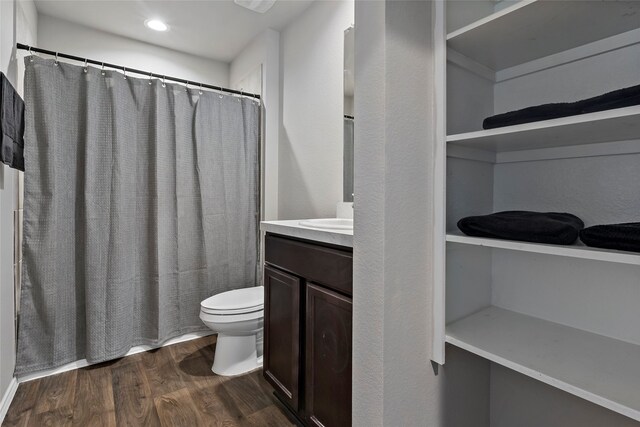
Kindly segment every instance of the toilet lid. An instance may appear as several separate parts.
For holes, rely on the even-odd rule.
[[[235,313],[247,312],[261,310],[264,303],[264,289],[261,285],[256,287],[244,288],[233,290],[218,294],[208,298],[201,302],[201,307],[203,311],[214,313],[228,312]]]

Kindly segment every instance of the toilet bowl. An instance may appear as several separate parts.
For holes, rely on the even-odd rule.
[[[227,376],[239,375],[253,370],[262,366],[262,356],[258,357],[257,348],[257,336],[263,329],[264,288],[260,286],[238,289],[215,295],[201,302],[200,318],[207,327],[218,334],[212,371],[218,375]]]

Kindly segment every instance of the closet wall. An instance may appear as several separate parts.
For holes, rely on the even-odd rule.
[[[488,426],[639,426],[640,414],[638,362],[640,354],[640,254],[605,251],[579,246],[548,246],[470,238],[457,231],[456,222],[463,217],[507,210],[571,212],[590,225],[640,221],[640,194],[635,183],[640,182],[640,107],[597,113],[583,120],[574,118],[482,132],[482,120],[487,116],[544,103],[574,101],[640,83],[640,5],[630,2],[604,3],[596,2],[525,2],[519,3],[483,2],[463,11],[458,3],[450,7],[447,76],[447,210],[446,315],[447,367],[453,348],[460,348],[489,363],[476,365],[477,375],[486,374],[490,393]],[[536,47],[536,40],[557,36],[555,42]],[[517,39],[523,34],[521,50],[505,38]],[[477,419],[486,419],[481,407]]]

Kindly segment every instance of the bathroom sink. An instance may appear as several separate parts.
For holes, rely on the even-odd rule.
[[[301,221],[300,220],[299,224],[306,227],[321,229],[334,230],[353,230],[353,219],[333,218],[327,218],[325,219],[312,219]]]

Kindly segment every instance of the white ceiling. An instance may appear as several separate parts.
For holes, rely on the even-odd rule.
[[[253,38],[268,28],[281,30],[311,4],[313,0],[278,0],[272,8],[264,14],[258,14],[235,4],[232,0],[169,0],[157,1],[135,0],[122,1],[106,0],[36,0],[36,6],[39,13],[67,20],[100,30],[196,55],[227,62],[235,58]],[[169,31],[162,33],[145,28],[144,21],[148,19],[160,19],[170,26]]]

